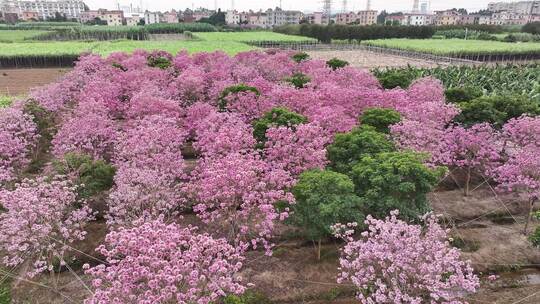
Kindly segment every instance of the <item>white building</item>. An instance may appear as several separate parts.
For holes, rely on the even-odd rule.
[[[328,19],[324,14],[323,12],[313,12],[315,13],[310,13],[305,15],[304,17],[304,21],[305,19],[307,23],[312,24],[327,24]]]
[[[274,27],[283,25],[288,24],[299,24],[302,17],[302,12],[298,11],[281,10],[281,8],[277,8],[273,10],[269,8],[266,13],[268,17],[268,21],[270,25]]]
[[[138,25],[141,19],[142,19],[140,15],[138,14],[132,14],[130,15],[125,17],[126,25],[129,26],[134,26]]]
[[[59,13],[65,16],[66,18],[80,20],[81,13],[85,11],[85,3],[80,0],[36,0],[32,1],[26,0],[4,0],[1,6],[9,9],[21,15],[25,12],[36,12],[40,19],[44,20],[55,17],[55,13]]]
[[[155,12],[145,11],[144,16],[145,24],[153,24],[160,23],[160,14],[159,12]]]
[[[507,2],[493,2],[488,4],[488,10],[494,12],[500,12],[505,11],[516,14],[527,14],[529,15],[540,14],[540,1],[529,1]]]
[[[240,23],[240,14],[238,11],[234,10],[228,10],[225,14],[225,23],[228,25],[239,25]]]

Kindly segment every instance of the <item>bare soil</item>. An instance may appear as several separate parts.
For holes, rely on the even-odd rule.
[[[454,238],[463,240],[466,245],[461,244],[464,258],[470,259],[476,271],[484,278],[490,274],[498,273],[504,278],[492,283],[484,279],[481,288],[478,293],[468,298],[469,303],[512,303],[522,300],[518,303],[540,303],[540,293],[535,294],[540,286],[540,270],[530,268],[540,265],[540,250],[532,247],[527,239],[522,233],[526,211],[523,207],[524,199],[510,195],[504,196],[496,195],[489,187],[483,187],[474,191],[466,198],[460,190],[439,191],[431,193],[429,198],[435,212],[443,215]],[[265,256],[263,251],[249,252],[241,275],[245,281],[253,283],[255,292],[266,296],[274,303],[298,303],[321,304],[325,303],[348,304],[358,303],[354,298],[354,288],[347,284],[337,284],[336,280],[340,243],[329,239],[323,246],[321,261],[317,261],[313,244],[302,239],[296,230],[281,224],[272,257]],[[51,286],[52,279],[47,275],[40,276],[30,281],[16,280],[12,282],[13,303],[81,303],[88,293],[81,283],[81,279],[87,286],[89,278],[82,274],[80,265],[84,263],[97,264],[100,257],[94,250],[103,240],[107,230],[104,221],[92,223],[87,240],[77,246],[83,252],[76,255],[80,262],[73,266],[80,280],[72,273],[65,271],[58,275],[60,290],[56,294],[45,286]],[[201,225],[194,214],[185,214],[180,223],[185,224]],[[532,274],[536,279],[529,282],[522,278]],[[205,232],[207,227],[202,224],[200,232]],[[540,224],[534,221],[532,229]]]
[[[28,94],[31,88],[42,86],[56,81],[71,69],[63,68],[44,68],[42,69],[0,69],[0,95],[8,95],[15,96]]]
[[[405,67],[409,65],[417,67],[427,67],[448,66],[448,63],[439,63],[437,62],[392,55],[382,54],[361,50],[340,50],[338,51],[309,51],[308,53],[311,58],[317,59],[328,60],[334,58],[338,58],[349,62],[352,66],[362,68],[368,68],[368,69],[380,67]]]

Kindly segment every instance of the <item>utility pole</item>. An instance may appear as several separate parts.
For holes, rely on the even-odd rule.
[[[332,0],[324,0],[323,5],[323,13],[326,15],[328,22],[329,25],[330,23],[332,11]]]

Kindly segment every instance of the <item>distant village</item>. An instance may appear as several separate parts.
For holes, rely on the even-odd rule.
[[[0,23],[10,23],[40,21],[72,21],[91,25],[130,26],[159,23],[188,23],[199,22],[220,23],[227,26],[233,27],[256,28],[267,29],[288,24],[349,24],[364,25],[379,24],[412,26],[433,25],[460,25],[475,24],[498,25],[522,25],[532,22],[540,22],[540,1],[498,2],[489,3],[488,8],[473,13],[463,9],[451,9],[435,11],[431,11],[429,0],[413,0],[411,10],[406,12],[392,12],[372,10],[370,0],[364,10],[350,11],[345,7],[334,7],[332,0],[325,0],[321,11],[305,13],[301,11],[285,10],[279,7],[258,11],[235,9],[224,11],[217,9],[199,8],[195,9],[175,10],[164,12],[144,10],[140,6],[118,4],[116,10],[100,9],[93,10],[81,0],[0,0]]]

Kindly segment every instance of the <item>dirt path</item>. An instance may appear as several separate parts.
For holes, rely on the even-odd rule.
[[[28,94],[31,88],[45,85],[53,82],[59,79],[63,75],[71,69],[63,68],[44,68],[42,69],[0,69],[0,95],[10,95],[15,96]]]

